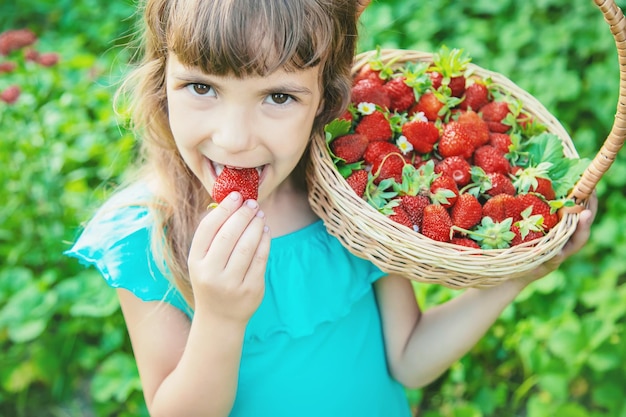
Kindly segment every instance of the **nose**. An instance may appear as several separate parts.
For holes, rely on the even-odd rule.
[[[253,119],[248,111],[246,111],[245,106],[236,106],[224,106],[218,114],[214,115],[213,124],[214,124],[212,136],[212,140],[214,144],[231,153],[237,153],[251,149],[254,145],[254,138]]]

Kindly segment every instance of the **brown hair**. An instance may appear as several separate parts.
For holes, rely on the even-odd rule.
[[[165,78],[167,56],[171,51],[185,65],[197,67],[208,73],[241,77],[252,75],[263,76],[281,68],[292,70],[304,69],[320,65],[324,105],[314,124],[312,134],[321,133],[323,126],[341,113],[348,103],[351,83],[350,72],[356,46],[356,0],[145,0],[143,25],[140,35],[141,61],[125,82],[122,90],[130,93],[131,119],[141,138],[141,156],[140,179],[158,183],[158,203],[154,210],[157,221],[153,230],[152,245],[153,252],[192,308],[194,304],[187,268],[187,256],[195,228],[210,199],[208,193],[187,167],[177,149],[168,124]],[[308,156],[307,151],[293,175],[300,176],[299,183],[304,183],[303,167]]]

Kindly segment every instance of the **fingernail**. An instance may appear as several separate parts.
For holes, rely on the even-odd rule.
[[[263,211],[261,210],[259,210],[256,214],[257,217],[262,218],[265,216]]]
[[[233,192],[229,194],[229,198],[236,201],[237,200],[239,199],[239,195],[241,195],[237,192]]]
[[[268,226],[264,226],[264,230],[263,228],[264,233],[268,233],[269,232],[269,228]]]
[[[256,209],[258,207],[258,203],[254,200],[247,200],[246,203],[247,206],[253,209]]]

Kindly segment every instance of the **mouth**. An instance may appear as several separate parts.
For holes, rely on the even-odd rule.
[[[253,167],[239,167],[231,165],[223,165],[211,160],[210,163],[211,166],[216,179],[221,174],[225,167],[227,167],[230,169],[248,169]],[[266,165],[264,165],[260,166],[254,167],[257,171],[259,175],[259,178],[261,178],[263,172]]]

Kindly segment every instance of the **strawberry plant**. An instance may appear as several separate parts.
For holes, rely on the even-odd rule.
[[[359,71],[354,81],[352,99],[347,114],[325,126],[327,145],[336,166],[344,178],[350,178],[357,172],[368,181],[354,184],[354,191],[382,214],[418,233],[440,242],[461,242],[464,247],[471,241],[483,249],[502,249],[541,238],[558,224],[557,209],[574,204],[567,196],[588,164],[588,160],[567,157],[561,140],[525,109],[523,103],[490,79],[471,72],[469,56],[461,50],[443,46],[430,62],[383,63],[380,48]],[[506,203],[509,216],[495,219],[482,210],[492,198],[502,200],[502,195],[513,196]],[[407,204],[408,197],[422,197],[428,205]],[[427,106],[423,101],[424,97],[435,98]]]

